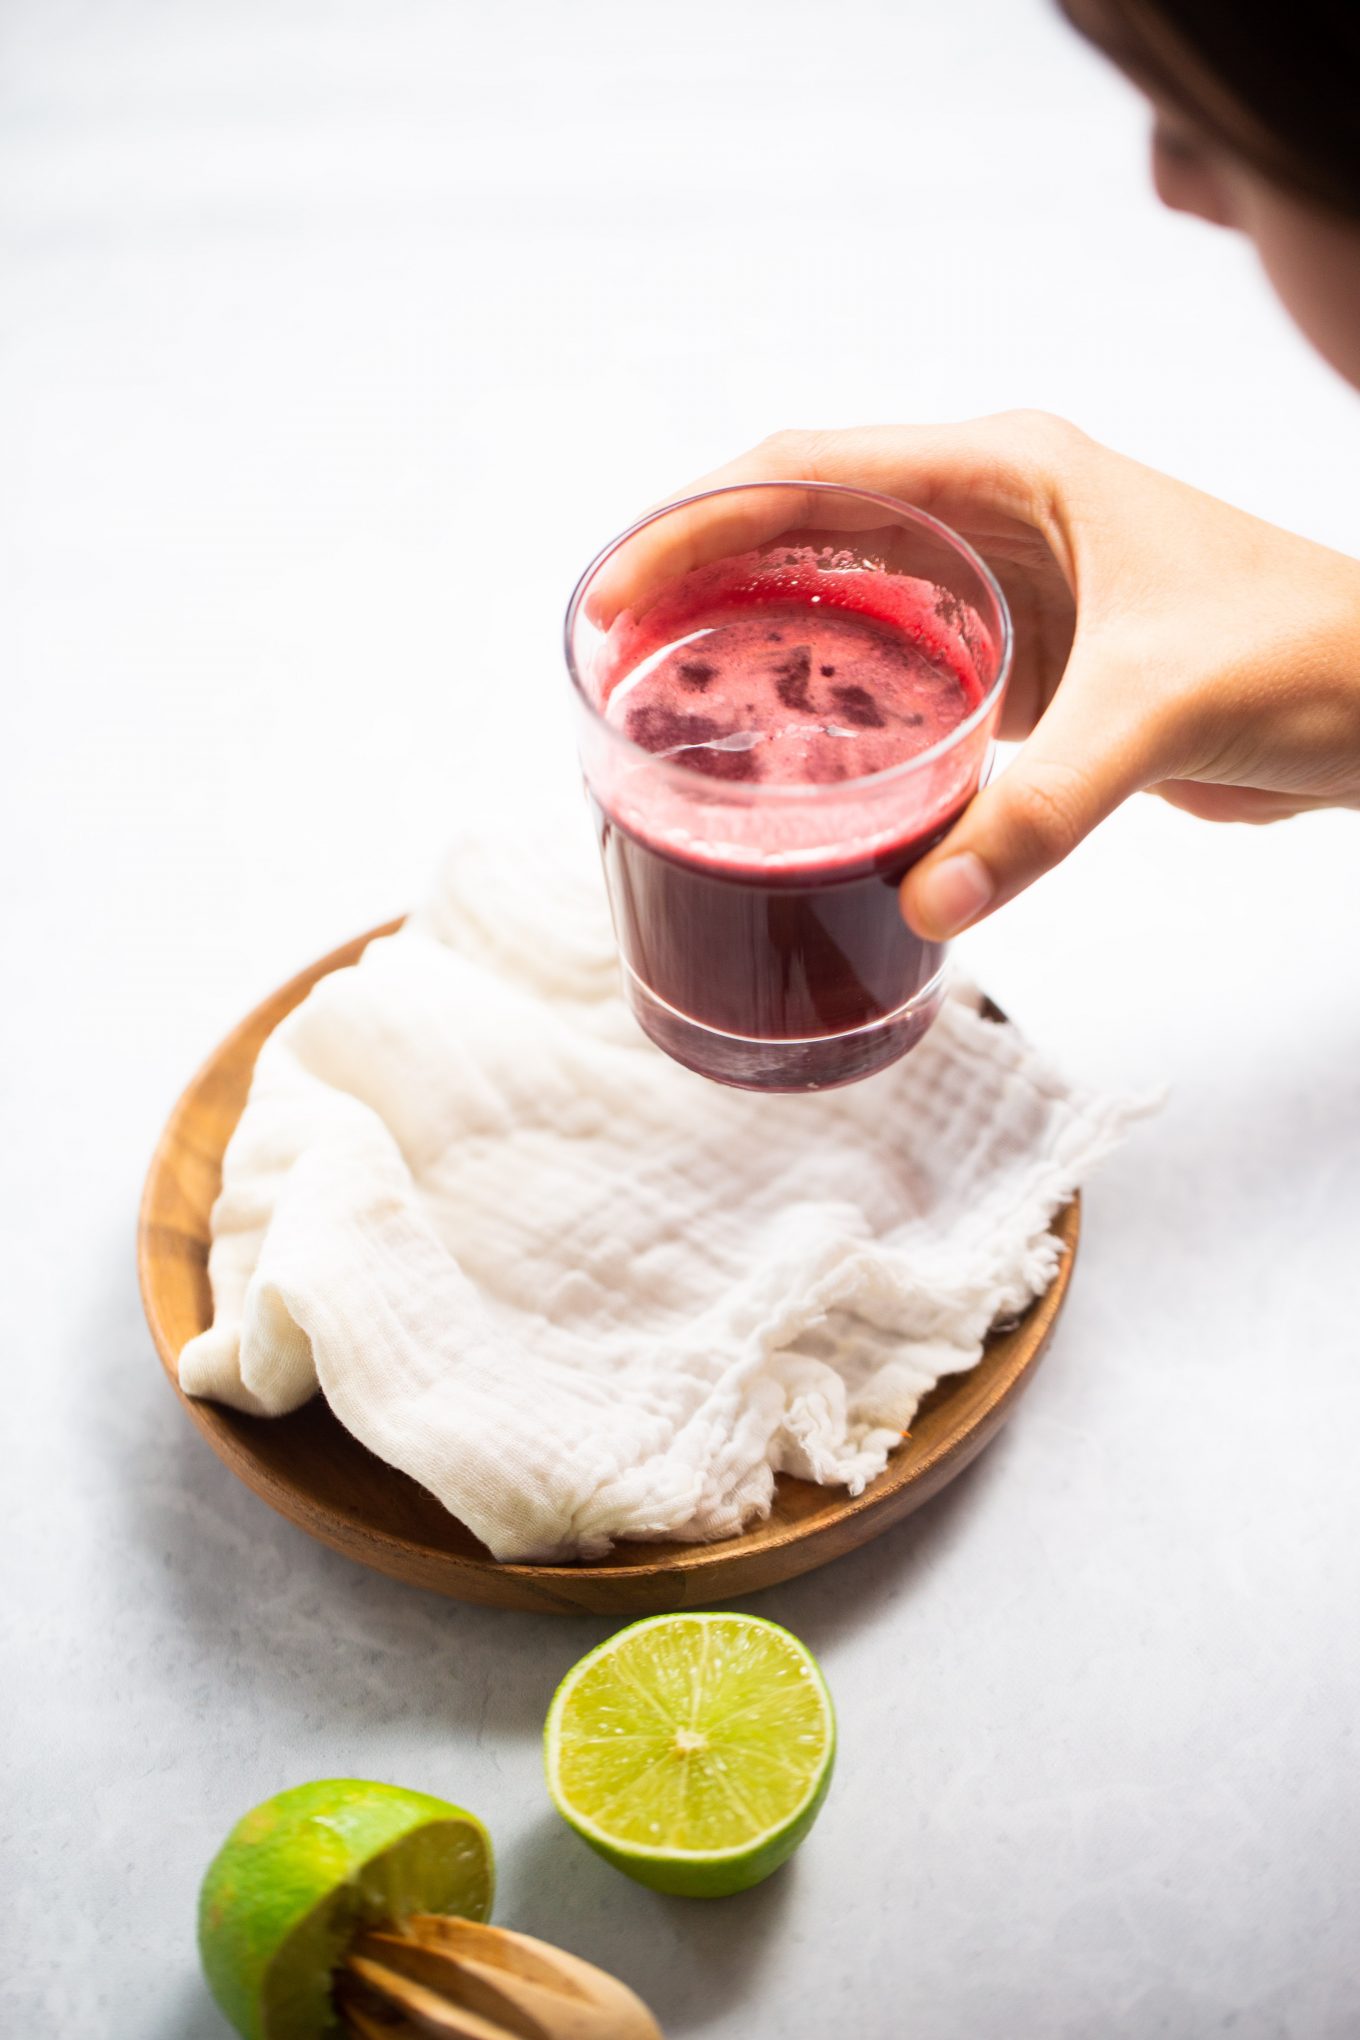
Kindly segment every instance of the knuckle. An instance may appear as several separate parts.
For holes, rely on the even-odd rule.
[[[826,435],[798,428],[785,428],[768,435],[760,444],[758,451],[762,464],[771,475],[801,480],[817,479],[819,453]]]
[[[1022,408],[1003,414],[1006,426],[1020,452],[1047,463],[1071,456],[1088,443],[1087,436],[1078,427],[1062,416],[1035,408]]]
[[[1017,409],[972,422],[973,445],[986,462],[990,486],[1044,535],[1062,558],[1061,536],[1066,528],[1065,508],[1083,475],[1086,453],[1094,444],[1075,426],[1060,416],[1036,409]]]

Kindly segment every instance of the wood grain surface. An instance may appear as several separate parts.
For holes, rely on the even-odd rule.
[[[856,1549],[931,1499],[974,1458],[1003,1425],[1047,1345],[1070,1283],[1080,1225],[1079,1196],[1060,1213],[1053,1227],[1067,1248],[1053,1285],[1014,1326],[993,1334],[976,1368],[944,1380],[922,1404],[906,1442],[861,1496],[780,1476],[771,1518],[742,1536],[713,1544],[623,1544],[602,1560],[566,1565],[500,1564],[427,1490],[374,1456],[340,1425],[321,1396],[288,1417],[264,1420],[182,1395],[176,1365],[183,1344],[211,1321],[207,1255],[224,1148],[245,1104],[256,1056],[267,1035],[325,973],[354,964],[370,939],[395,931],[396,921],[353,940],[285,983],[232,1032],[194,1078],[176,1105],[156,1149],[143,1194],[138,1236],[139,1277],[148,1323],[171,1386],[190,1417],[223,1462],[271,1506],[310,1534],[346,1555],[393,1577],[475,1603],[542,1612],[629,1614],[714,1604],[773,1585]]]
[[[450,1916],[416,1915],[393,1927],[366,1930],[352,1943],[336,1975],[336,2000],[342,2027],[355,2040],[663,2040],[659,2026],[643,2002],[614,1976],[552,1945],[510,1930]]]

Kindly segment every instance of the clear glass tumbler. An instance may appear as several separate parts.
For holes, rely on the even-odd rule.
[[[597,825],[629,1005],[649,1037],[681,1063],[715,1080],[755,1090],[802,1091],[849,1083],[886,1066],[914,1045],[931,1025],[943,997],[945,946],[920,940],[902,920],[897,889],[906,871],[947,829],[977,789],[987,764],[1011,661],[1011,620],[998,582],[970,546],[936,519],[890,498],[822,483],[757,483],[711,492],[659,510],[610,543],[581,577],[567,612],[566,644],[583,770]]]

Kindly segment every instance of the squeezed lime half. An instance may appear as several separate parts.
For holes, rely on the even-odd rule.
[[[452,1913],[483,1921],[490,1913],[494,1882],[492,1850],[486,1831],[474,1816],[441,1799],[379,1783],[341,1778],[298,1785],[253,1808],[232,1830],[205,1875],[199,1902],[199,1947],[210,1989],[227,2018],[247,2040],[325,2040],[342,2032],[331,1999],[332,1973],[357,1930],[423,1912]]]

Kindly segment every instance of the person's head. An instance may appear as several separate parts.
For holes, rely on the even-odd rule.
[[[1245,233],[1253,240],[1270,281],[1301,330],[1346,378],[1360,388],[1360,0],[1162,0],[1059,0],[1068,18],[1146,92],[1154,107],[1153,176],[1164,203]]]

